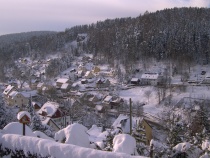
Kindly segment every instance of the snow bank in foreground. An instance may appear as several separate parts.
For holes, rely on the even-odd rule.
[[[70,125],[63,129],[55,133],[55,140],[61,142],[62,142],[64,139],[66,144],[71,144],[83,147],[90,148],[90,144],[88,134],[86,133],[88,129],[84,126],[80,124],[76,123],[75,123],[71,125]]]
[[[68,144],[63,144],[49,140],[31,137],[9,134],[0,134],[0,144],[2,144],[2,148],[8,148],[14,151],[17,149],[19,150],[23,150],[25,154],[29,152],[33,154],[37,153],[41,155],[42,157],[47,156],[53,157],[56,158],[70,158],[68,157],[77,158],[131,158],[132,156],[126,154],[120,153],[116,153],[101,151],[80,147],[74,145]],[[140,156],[139,156],[134,157],[137,158],[144,158]]]
[[[136,143],[135,138],[134,138],[131,136],[127,134],[118,134],[120,135],[116,135],[113,140],[113,152],[119,152],[123,153],[130,154],[130,155],[135,153],[136,145]]]
[[[5,126],[1,132],[1,133],[6,134],[14,134],[23,135],[23,124],[22,124],[18,122],[12,122],[10,123]],[[36,137],[36,136],[28,126],[26,124],[25,129],[25,135],[28,136]]]

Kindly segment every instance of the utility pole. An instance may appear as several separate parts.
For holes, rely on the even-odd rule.
[[[129,99],[130,105],[130,135],[132,135],[132,103],[131,98]]]

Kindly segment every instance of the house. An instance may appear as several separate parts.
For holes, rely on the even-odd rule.
[[[82,78],[85,74],[86,71],[82,70],[80,70],[77,72],[77,76],[78,78]]]
[[[44,116],[40,116],[40,118],[42,122],[42,124],[50,126],[55,132],[57,132],[62,128],[54,121],[52,120],[54,119],[43,117]]]
[[[59,78],[56,82],[56,87],[61,88],[61,86],[65,83],[69,83],[69,79],[67,78]]]
[[[95,108],[96,112],[99,113],[104,113],[105,111],[105,110],[104,106],[100,105],[96,105]]]
[[[72,86],[68,83],[64,83],[64,85],[63,83],[60,89],[61,89],[61,92],[65,93],[69,91],[71,87]]]
[[[12,91],[11,94],[10,92],[6,100],[6,101],[9,106],[16,106],[23,107],[27,105],[28,103],[28,98],[27,98],[20,92],[16,91]]]
[[[100,96],[96,94],[97,95],[93,95],[92,97],[92,94],[90,98],[88,98],[88,100],[86,102],[87,105],[94,108],[96,104],[102,103],[101,102],[101,96]]]
[[[74,83],[71,85],[71,89],[74,90],[78,90],[79,88],[79,87],[78,83]]]
[[[113,97],[109,95],[105,97],[103,101],[104,104],[109,105],[113,98]]]
[[[113,96],[107,95],[109,96],[106,96],[102,102],[105,107],[109,109],[118,109],[124,102],[125,101],[121,98],[117,96]]]
[[[37,91],[35,90],[31,90],[33,91],[22,91],[21,93],[24,97],[30,99],[28,98],[36,99],[38,95],[37,96]]]
[[[17,91],[17,89],[13,86],[12,85],[8,85],[4,91],[3,92],[4,98],[7,98],[10,92],[11,93],[13,91]]]
[[[96,66],[95,66],[92,71],[94,73],[99,73],[100,72],[100,68]]]
[[[152,138],[152,128],[148,122],[142,117],[132,117],[132,133],[135,138],[136,138],[137,142],[141,142],[147,145],[149,145]],[[116,120],[114,122],[112,126],[115,129],[120,129],[122,133],[130,133],[130,117],[122,114],[120,114]]]
[[[95,78],[94,77],[94,76],[92,72],[91,71],[87,71],[84,77],[87,79]]]
[[[139,85],[140,81],[139,78],[132,78],[131,80],[131,84],[138,85]]]
[[[31,82],[31,87],[32,89],[36,89],[38,84],[39,84],[39,80],[37,79],[32,79]]]
[[[81,82],[81,84],[87,84],[88,82],[88,80],[86,79],[82,79]]]
[[[142,73],[141,80],[141,84],[144,85],[151,85],[155,86],[159,84],[157,83],[159,83],[161,79],[158,73],[144,73],[143,75]]]
[[[86,72],[87,70],[87,68],[83,65],[79,65],[78,67],[78,71],[82,71]]]
[[[41,104],[37,102],[32,102],[32,105],[35,111],[36,111],[40,110],[41,106]]]
[[[99,88],[105,88],[110,86],[110,81],[107,79],[98,79],[96,82],[96,87]]]
[[[122,98],[118,97],[116,98],[114,98],[110,101],[111,109],[115,108],[119,108],[124,102],[124,100]]]
[[[152,135],[152,128],[148,121],[142,117],[141,117],[135,122],[137,122],[136,127],[136,128],[133,132],[133,136],[136,138],[137,142],[143,142],[144,144],[149,145],[151,140],[152,140],[153,136]]]
[[[41,82],[37,84],[37,90],[42,90],[43,86],[44,88],[44,83]]]
[[[48,124],[48,125],[50,124],[52,128],[54,128],[55,132],[58,128],[57,127],[59,127],[59,129],[60,129],[63,123],[63,114],[58,103],[54,102],[51,102],[49,101],[47,102],[42,106],[40,110],[37,111],[38,115],[39,114],[43,124]]]
[[[203,81],[201,82],[204,84],[210,84],[210,73],[207,73]]]
[[[77,80],[78,77],[77,76],[74,72],[70,72],[69,74],[69,78],[72,82],[73,81]]]

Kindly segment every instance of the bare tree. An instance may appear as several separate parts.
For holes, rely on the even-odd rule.
[[[152,91],[151,90],[148,90],[144,92],[146,93],[144,94],[146,98],[147,96],[148,102],[149,104],[149,99],[151,95]]]

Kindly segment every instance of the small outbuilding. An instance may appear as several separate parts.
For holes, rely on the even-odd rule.
[[[139,85],[138,84],[140,83],[140,79],[138,78],[132,78],[131,80],[131,84]]]

